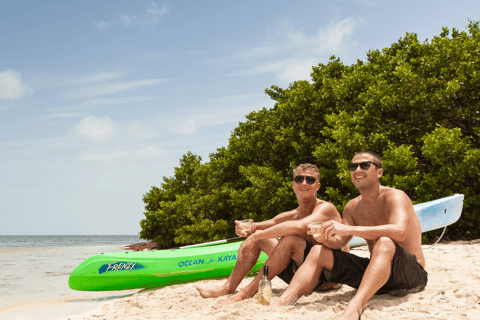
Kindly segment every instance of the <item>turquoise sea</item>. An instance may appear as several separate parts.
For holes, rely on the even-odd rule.
[[[50,246],[68,246],[91,245],[127,245],[145,241],[140,239],[138,235],[0,235],[0,247],[27,247]]]

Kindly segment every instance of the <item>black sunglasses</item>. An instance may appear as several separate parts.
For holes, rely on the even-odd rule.
[[[307,184],[312,185],[315,183],[316,179],[316,178],[311,176],[297,175],[294,179],[295,183],[299,184],[303,183],[304,180],[306,180]]]
[[[370,164],[373,163],[377,168],[381,168],[379,165],[371,161],[366,161],[368,162],[354,163],[350,163],[349,162],[348,167],[350,171],[355,171],[360,164],[361,169],[366,170],[367,170],[370,168]]]

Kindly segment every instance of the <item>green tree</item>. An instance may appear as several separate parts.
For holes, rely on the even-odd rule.
[[[480,200],[475,196],[480,193],[478,164],[480,159],[480,34],[479,23],[470,21],[466,32],[444,28],[441,34],[430,41],[420,42],[415,34],[408,34],[386,49],[369,51],[366,60],[347,66],[334,56],[327,63],[312,67],[311,81],[296,81],[286,89],[273,86],[265,91],[275,102],[275,107],[252,112],[232,133],[227,147],[217,149],[206,163],[202,163],[200,157],[187,153],[171,178],[165,178],[160,188],[154,187],[144,196],[145,216],[141,223],[141,238],[154,240],[166,246],[227,238],[234,235],[233,219],[252,218],[257,221],[267,219],[297,206],[291,186],[293,169],[300,163],[313,162],[320,168],[322,185],[318,197],[333,202],[341,213],[348,201],[359,194],[350,180],[350,175],[346,165],[357,151],[367,149],[380,153],[384,161],[383,185],[404,190],[416,204],[459,193],[466,194],[462,219],[447,231],[447,237],[456,238],[466,236],[480,238]]]

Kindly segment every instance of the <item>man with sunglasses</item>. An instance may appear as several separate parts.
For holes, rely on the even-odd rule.
[[[375,294],[388,294],[400,296],[423,290],[427,282],[427,273],[424,269],[425,261],[421,246],[421,228],[410,198],[402,191],[380,185],[379,180],[383,173],[381,157],[377,154],[369,151],[361,151],[355,155],[352,161],[348,166],[351,173],[351,180],[360,192],[360,196],[350,201],[345,207],[341,223],[332,220],[323,224],[320,233],[313,237],[319,242],[329,243],[329,247],[323,246],[314,246],[303,264],[297,271],[289,287],[273,305],[282,305],[307,293],[319,277],[328,269],[326,277],[329,281],[342,283],[358,289],[340,319],[359,319],[366,302]],[[363,237],[367,242],[371,258],[363,258],[331,248],[339,249],[351,240],[353,236]]]
[[[235,221],[237,236],[248,237],[239,248],[237,262],[231,275],[223,285],[213,289],[197,288],[201,296],[205,298],[218,297],[229,294],[234,294],[212,307],[219,308],[252,297],[257,293],[259,282],[263,276],[262,270],[249,285],[235,294],[236,288],[247,274],[255,265],[262,251],[269,256],[265,264],[269,267],[269,280],[278,275],[284,282],[290,282],[297,268],[302,264],[310,249],[316,244],[320,243],[307,233],[309,223],[319,221],[334,221],[341,222],[341,217],[334,205],[330,203],[317,198],[317,192],[320,188],[320,176],[317,166],[310,164],[301,164],[295,170],[293,176],[292,187],[296,195],[299,206],[293,210],[282,213],[269,220],[261,222],[253,222],[249,232],[245,232],[238,221]],[[337,283],[319,282],[314,290],[331,290],[337,288]]]

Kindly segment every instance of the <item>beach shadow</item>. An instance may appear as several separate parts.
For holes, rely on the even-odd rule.
[[[133,296],[135,294],[133,293],[131,294],[121,295],[104,297],[96,298],[86,298],[88,297],[83,298],[79,298],[71,299],[67,300],[67,302],[101,302],[124,298]]]
[[[389,308],[394,306],[398,306],[405,303],[409,302],[416,294],[418,299],[421,296],[416,293],[411,293],[401,297],[399,296],[393,296],[389,294],[378,295],[374,295],[367,303],[365,308],[369,308],[377,310],[382,310],[385,308]]]
[[[330,307],[336,307],[340,303],[346,306],[350,300],[352,300],[358,290],[352,288],[351,290],[344,292],[337,292],[333,291],[327,292],[318,292],[312,291],[304,296],[309,296],[313,294],[320,294],[322,298],[315,301],[303,302],[296,302],[295,305],[299,307],[304,307],[308,310],[322,311]],[[402,297],[394,296],[387,294],[379,295],[375,295],[366,303],[365,309],[381,310],[409,302],[412,298],[420,298],[419,293],[411,293]]]

